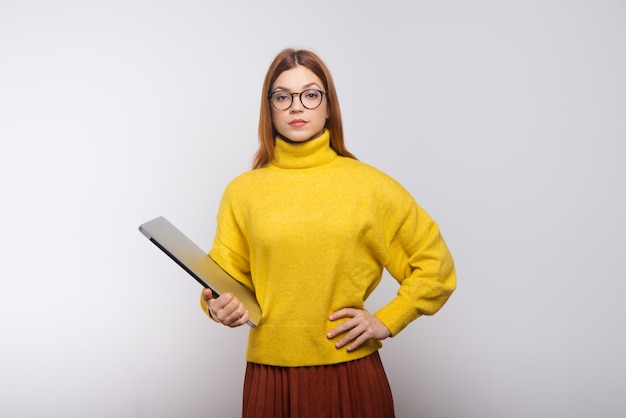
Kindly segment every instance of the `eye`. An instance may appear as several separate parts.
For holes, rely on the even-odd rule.
[[[285,92],[274,92],[272,96],[273,100],[277,101],[278,102],[282,102],[290,100],[290,97],[291,95]]]
[[[315,100],[319,99],[319,98],[321,94],[319,91],[315,90],[307,90],[304,92],[304,96],[306,99]]]

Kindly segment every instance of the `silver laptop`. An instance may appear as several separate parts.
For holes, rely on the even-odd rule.
[[[152,242],[199,282],[203,287],[211,289],[214,295],[218,296],[226,292],[231,292],[241,301],[249,313],[248,325],[256,328],[261,318],[261,310],[255,296],[252,292],[222,269],[213,259],[167,220],[163,217],[158,217],[139,226],[139,230]]]

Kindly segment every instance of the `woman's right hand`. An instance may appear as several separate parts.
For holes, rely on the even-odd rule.
[[[223,294],[216,298],[214,296],[211,289],[204,289],[202,292],[202,297],[207,305],[209,313],[213,319],[217,322],[230,327],[237,327],[247,323],[249,319],[248,311],[246,310],[244,306],[233,294],[228,292]]]

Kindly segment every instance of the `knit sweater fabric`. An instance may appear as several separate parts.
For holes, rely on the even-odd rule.
[[[289,367],[333,364],[365,357],[381,347],[380,341],[370,340],[352,352],[334,346],[341,336],[329,340],[325,334],[343,321],[327,319],[331,313],[346,307],[362,309],[367,298],[380,282],[384,268],[399,282],[398,295],[374,314],[395,336],[419,315],[432,315],[441,308],[455,288],[456,280],[453,260],[436,224],[399,183],[384,173],[360,161],[340,156],[331,148],[329,131],[325,131],[320,137],[304,143],[292,143],[276,138],[275,159],[270,165],[244,173],[228,184],[219,207],[216,233],[210,256],[227,271],[255,293],[262,310],[262,318],[258,326],[250,329],[246,360],[255,363]]]

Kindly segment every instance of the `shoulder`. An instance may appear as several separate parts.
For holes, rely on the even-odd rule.
[[[259,168],[244,172],[234,178],[228,183],[226,187],[226,191],[232,192],[241,191],[245,191],[250,188],[256,186],[263,181],[267,174],[267,168]]]
[[[341,157],[341,164],[350,172],[349,174],[353,176],[353,180],[357,180],[365,186],[382,194],[395,195],[410,195],[406,188],[394,178],[377,168],[367,163],[349,158]]]
[[[273,182],[272,177],[270,172],[273,171],[268,167],[249,170],[242,173],[228,182],[224,190],[222,198],[223,204],[230,203],[240,206],[246,202],[254,201],[260,195],[261,195],[271,187]]]

